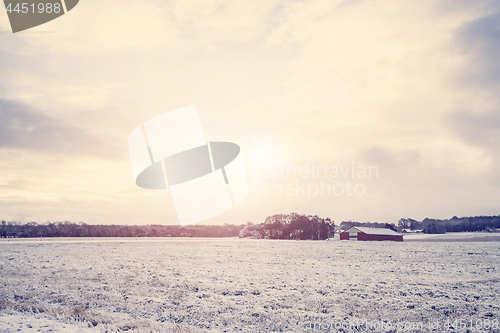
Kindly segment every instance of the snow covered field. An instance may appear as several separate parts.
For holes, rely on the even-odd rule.
[[[97,239],[0,240],[0,332],[148,332],[259,332],[280,331],[335,332],[339,331],[444,332],[500,332],[500,242],[408,242],[290,241],[223,239]],[[448,322],[454,329],[445,327]]]
[[[486,242],[493,241],[497,242],[500,241],[500,233],[476,232],[449,232],[451,233],[439,234],[434,234],[412,233],[404,234],[404,241],[420,241],[457,242]]]

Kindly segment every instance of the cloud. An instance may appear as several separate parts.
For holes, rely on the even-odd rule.
[[[8,36],[0,36],[2,44],[18,45],[22,43],[24,47],[34,53],[42,52],[68,55],[79,54],[99,55],[123,51],[138,50],[149,53],[168,51],[188,53],[220,47],[225,43],[242,43],[255,42],[271,31],[275,10],[280,4],[279,0],[266,1],[240,2],[221,0],[152,1],[114,0],[104,0],[97,2],[80,2],[76,8],[64,16],[28,31],[14,43]],[[50,31],[55,33],[47,34],[42,39],[37,32]]]
[[[460,138],[464,142],[486,148],[492,152],[499,153],[498,148],[500,144],[500,114],[497,112],[492,112],[480,114],[472,114],[474,113],[460,111],[452,114],[447,118],[449,125]]]
[[[23,179],[15,179],[17,180],[8,181],[8,183],[4,184],[0,184],[0,189],[5,190],[23,190],[28,189],[29,185],[32,183]]]
[[[43,152],[70,154],[85,154],[106,156],[108,151],[103,151],[105,147],[109,148],[109,145],[105,145],[101,140],[79,127],[68,123],[34,109],[26,105],[11,101],[0,99],[0,149],[18,149]]]
[[[484,88],[484,86],[492,84],[496,85],[500,84],[500,64],[498,60],[500,57],[500,7],[495,12],[475,19],[464,24],[458,29],[456,38],[462,55],[466,56],[467,60],[467,65],[463,70],[461,82],[477,88]]]
[[[479,157],[474,163],[479,164],[481,159],[488,161],[488,167],[486,170],[487,181],[492,185],[500,187],[500,171],[497,169],[500,162],[500,115],[497,111],[485,112],[478,114],[463,111],[459,111],[449,115],[446,119],[447,124],[459,139],[466,144],[476,147],[481,150],[484,157]]]
[[[375,146],[365,149],[361,151],[361,157],[371,165],[376,165],[382,167],[387,170],[391,170],[391,172],[396,172],[401,169],[410,166],[414,168],[418,168],[422,166],[422,160],[423,156],[417,151],[412,150],[394,151],[388,150],[390,149]]]

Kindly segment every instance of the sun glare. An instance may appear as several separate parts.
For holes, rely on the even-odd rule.
[[[255,148],[253,151],[253,158],[258,162],[263,163],[269,161],[272,157],[272,153],[270,149],[268,147],[264,146],[262,146]]]

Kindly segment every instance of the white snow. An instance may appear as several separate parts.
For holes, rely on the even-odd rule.
[[[465,241],[463,242],[472,241],[500,241],[500,233],[476,232],[449,232],[451,233],[439,234],[410,233],[403,234],[404,238],[404,241],[421,240],[436,241],[440,241],[444,242],[449,241]]]
[[[363,233],[371,235],[391,235],[400,236],[402,235],[390,229],[384,228],[380,228],[360,227],[352,227],[352,228],[347,231],[350,232],[355,232],[355,230],[357,230]]]
[[[20,313],[10,313],[0,312],[0,331],[5,333],[16,332],[54,332],[75,333],[79,333],[83,332],[88,333],[101,331],[97,328],[81,327],[75,324],[68,324],[39,315],[31,315]]]
[[[416,322],[455,320],[498,320],[500,313],[500,242],[448,242],[426,241],[410,242],[300,241],[274,240],[158,238],[154,239],[96,239],[78,240],[22,240],[0,241],[0,331],[47,332],[51,331],[72,332],[251,332],[291,331],[293,321],[311,322],[325,320],[344,321],[350,319]]]

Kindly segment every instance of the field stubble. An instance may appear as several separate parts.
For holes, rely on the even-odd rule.
[[[0,243],[0,316],[21,314],[27,318],[50,318],[94,332],[132,331],[187,332],[260,332],[302,330],[292,323],[303,322],[302,328],[313,322],[358,320],[394,322],[415,322],[489,320],[500,319],[500,242],[446,243],[343,242],[339,241],[288,241],[221,239],[168,239],[69,240],[64,242],[38,241]],[[500,331],[496,329],[474,327],[469,331]],[[338,331],[324,326],[310,331]],[[408,329],[404,332],[425,332],[429,329]]]

